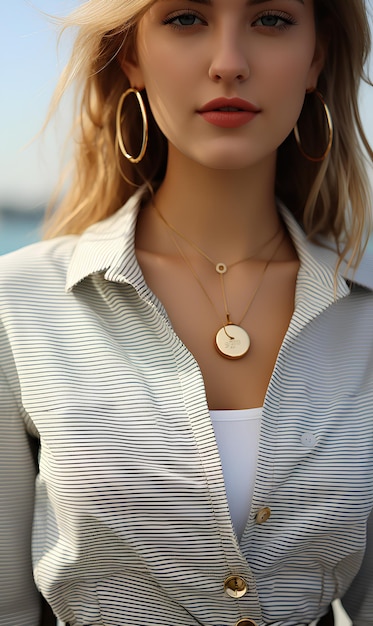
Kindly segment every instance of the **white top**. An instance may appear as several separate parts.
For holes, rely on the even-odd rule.
[[[257,460],[262,408],[231,410],[211,410],[210,414],[221,459],[227,498],[233,526],[240,541],[245,528],[251,507],[254,488]]]

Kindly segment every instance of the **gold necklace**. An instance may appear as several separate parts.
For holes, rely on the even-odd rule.
[[[216,263],[196,244],[170,224],[153,203],[153,206],[159,216],[168,229],[171,238],[177,250],[217,314],[220,319],[220,314],[205,288],[201,280],[175,238],[174,233],[178,235],[214,266],[220,278],[220,282],[226,318],[226,322],[217,332],[215,336],[215,346],[219,354],[224,357],[230,359],[239,359],[246,355],[250,347],[251,340],[247,332],[241,325],[245,318],[256,296],[263,281],[265,273],[270,263],[273,259],[284,239],[284,232],[282,235],[278,244],[270,257],[265,263],[258,282],[252,294],[241,318],[238,324],[232,323],[228,305],[225,286],[224,277],[228,270],[228,266],[223,262]],[[281,225],[274,235],[263,245],[247,258],[235,262],[230,265],[230,268],[237,264],[245,262],[253,257],[275,239],[281,230]]]

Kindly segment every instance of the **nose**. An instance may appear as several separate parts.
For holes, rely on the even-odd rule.
[[[241,82],[246,81],[250,74],[246,48],[237,31],[232,29],[229,31],[223,28],[221,32],[216,34],[213,50],[214,50],[209,69],[209,78],[214,81],[231,83],[236,81]]]

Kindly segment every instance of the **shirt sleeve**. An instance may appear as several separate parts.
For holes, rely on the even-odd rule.
[[[367,543],[365,555],[360,569],[352,584],[342,600],[343,605],[355,626],[372,626],[373,622],[373,528],[373,510],[367,523]]]
[[[36,469],[32,451],[21,410],[12,392],[4,371],[0,368],[0,626],[39,626],[41,607],[40,597],[33,580],[31,556],[31,541],[34,499],[34,488]]]

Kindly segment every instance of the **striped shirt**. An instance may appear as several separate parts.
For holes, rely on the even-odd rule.
[[[135,257],[134,237],[139,198],[135,196],[111,218],[91,227],[81,236],[68,236],[36,244],[0,259],[0,504],[0,626],[37,626],[39,617],[38,587],[61,620],[75,626],[235,626],[246,617],[260,626],[300,626],[320,617],[334,598],[343,598],[356,626],[373,625],[373,536],[366,541],[367,523],[373,504],[373,269],[363,262],[352,284],[340,274],[334,287],[335,253],[309,243],[293,218],[284,209],[284,217],[300,259],[295,308],[273,372],[264,403],[252,506],[243,536],[238,542],[230,518],[219,454],[207,406],[204,384],[198,364],[173,330],[164,308],[147,286]],[[31,438],[40,438],[40,472],[36,479],[30,444]]]

